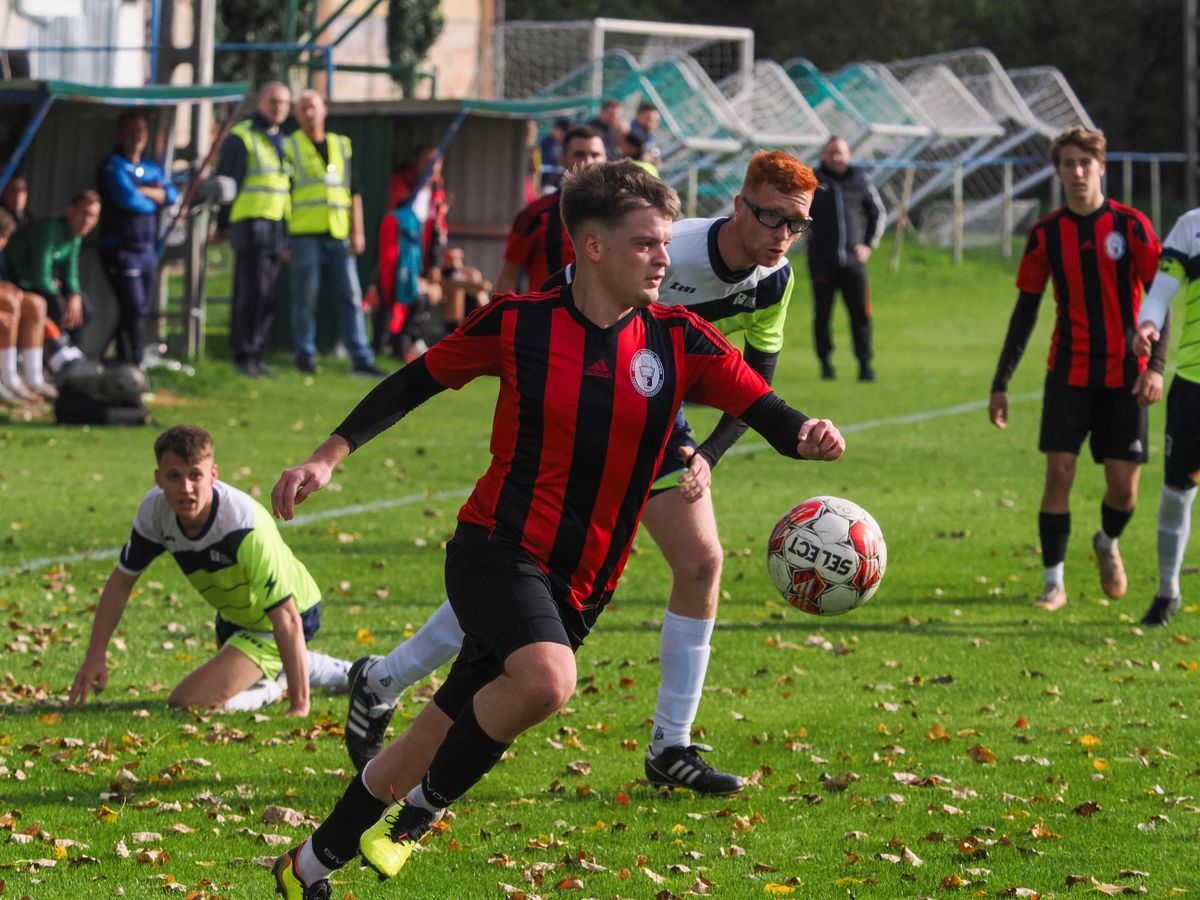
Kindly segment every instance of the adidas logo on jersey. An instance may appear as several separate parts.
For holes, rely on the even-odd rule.
[[[604,359],[599,359],[584,370],[584,376],[608,379],[613,379],[613,374]]]

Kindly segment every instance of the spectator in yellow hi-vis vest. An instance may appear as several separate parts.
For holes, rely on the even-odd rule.
[[[290,184],[280,125],[287,119],[291,103],[290,89],[280,82],[269,82],[260,88],[253,117],[235,126],[221,146],[217,174],[233,178],[239,189],[233,205],[222,210],[218,220],[221,233],[228,236],[236,253],[230,332],[231,358],[238,373],[254,378],[273,374],[264,365],[274,313],[276,287],[287,245],[287,221]]]
[[[315,375],[315,310],[318,295],[328,296],[335,305],[341,337],[352,360],[352,374],[371,377],[387,374],[375,366],[373,353],[367,339],[355,257],[366,248],[361,195],[354,173],[350,138],[325,131],[327,108],[322,94],[309,89],[299,96],[294,113],[300,129],[287,137],[284,146],[292,170],[290,222],[292,329],[297,370]]]

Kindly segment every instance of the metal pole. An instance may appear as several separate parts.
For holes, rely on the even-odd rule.
[[[158,74],[161,26],[161,0],[153,0],[151,7],[151,14],[149,26],[149,52],[148,56],[149,70],[147,84],[158,84]]]
[[[909,218],[915,174],[915,169],[910,166],[905,171],[902,193],[893,240],[893,244],[890,262],[890,271],[897,272],[900,266],[902,246],[906,230],[910,222]]]
[[[1012,258],[1012,240],[1014,228],[1013,167],[1012,161],[1006,161],[1003,166],[1003,222],[1001,250],[1003,259],[1008,260]]]
[[[697,216],[698,180],[698,168],[696,163],[689,164],[687,184],[687,202],[688,218],[694,218]]]
[[[1183,100],[1183,112],[1185,155],[1185,208],[1192,209],[1198,205],[1198,179],[1200,175],[1200,103],[1200,92],[1197,85],[1197,79],[1200,73],[1197,61],[1197,33],[1200,28],[1200,16],[1198,12],[1198,0],[1184,0],[1183,41],[1184,45]]]
[[[954,170],[953,189],[953,261],[955,266],[960,266],[963,260],[964,226],[963,178],[964,174],[962,164],[957,164]]]
[[[1123,161],[1122,166],[1122,192],[1123,198],[1122,202],[1127,206],[1132,206],[1133,202],[1133,159],[1127,156]]]
[[[47,113],[54,100],[54,96],[50,93],[42,102],[32,117],[11,157],[0,175],[0,193],[6,187],[22,160],[36,134],[44,120]]]
[[[1161,166],[1159,158],[1155,157],[1150,160],[1151,194],[1151,220],[1156,233],[1161,233],[1162,207],[1161,184]]]
[[[1062,206],[1062,182],[1056,174],[1051,177],[1050,204],[1052,209],[1057,209]]]

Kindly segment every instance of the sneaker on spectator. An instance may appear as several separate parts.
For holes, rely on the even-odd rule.
[[[317,369],[313,357],[307,354],[297,354],[295,361],[295,367],[299,372],[309,375],[317,375]]]
[[[46,401],[53,401],[57,399],[58,395],[57,389],[51,384],[43,380],[34,385],[30,385],[33,391]]]
[[[352,364],[351,375],[361,377],[380,378],[389,374],[369,360],[357,360]]]

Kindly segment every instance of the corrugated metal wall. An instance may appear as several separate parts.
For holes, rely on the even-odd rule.
[[[38,79],[58,79],[90,84],[130,86],[145,83],[144,56],[141,51],[97,52],[59,52],[59,48],[82,46],[140,47],[145,41],[143,4],[124,0],[83,0],[81,16],[56,16],[45,20],[45,25],[30,21],[28,25],[29,43],[32,48],[44,48],[54,52],[30,52],[31,76]]]
[[[509,226],[517,210],[524,204],[522,182],[526,165],[526,122],[522,119],[507,119],[469,115],[446,153],[444,176],[451,203],[449,217],[450,245],[464,248],[468,263],[481,269],[487,278],[494,280],[498,273]],[[375,235],[386,211],[392,168],[409,159],[417,145],[440,143],[454,119],[454,111],[422,112],[417,106],[403,111],[390,104],[371,111],[353,103],[343,112],[335,103],[328,128],[352,137],[362,190],[369,249],[359,263],[364,285],[374,280],[377,257]]]

